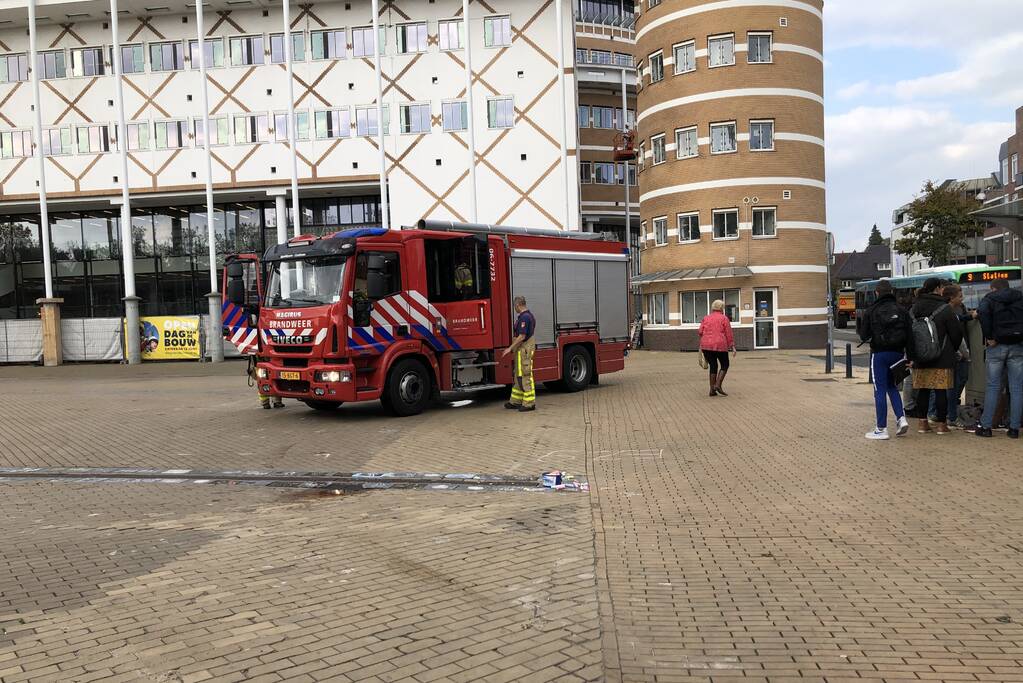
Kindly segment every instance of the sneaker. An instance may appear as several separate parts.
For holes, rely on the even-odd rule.
[[[1007,430],[1006,437],[1013,439],[1018,439],[1020,434],[1020,430],[1011,428]]]
[[[981,426],[976,426],[974,434],[979,437],[989,438],[992,437],[992,430]]]
[[[907,418],[904,416],[898,419],[898,425],[896,433],[896,436],[904,436],[908,431],[910,426]]]
[[[993,431],[1007,431],[1009,427],[1007,423],[1003,423],[993,427]]]
[[[874,428],[876,429],[865,434],[865,438],[872,440],[888,440],[890,437],[887,428],[881,429]]]

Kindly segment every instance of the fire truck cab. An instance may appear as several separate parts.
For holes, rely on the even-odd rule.
[[[378,399],[395,415],[419,414],[441,392],[469,392],[513,384],[513,356],[499,357],[513,339],[513,297],[523,295],[537,320],[534,378],[554,388],[576,392],[597,381],[600,375],[623,369],[628,340],[628,255],[626,245],[595,234],[421,220],[417,227],[389,231],[377,228],[343,230],[324,237],[300,236],[270,248],[256,272],[264,271],[262,283],[243,260],[233,260],[226,267],[225,336],[235,342],[255,341],[257,382],[265,393],[300,400],[316,410],[334,410],[342,403]],[[259,319],[255,331],[231,325],[231,321]]]

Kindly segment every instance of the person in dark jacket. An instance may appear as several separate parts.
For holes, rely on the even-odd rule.
[[[937,278],[927,278],[910,313],[914,319],[931,317],[941,349],[940,355],[936,359],[926,362],[913,359],[913,387],[917,390],[916,405],[920,421],[918,432],[943,434],[951,432],[947,424],[948,390],[954,387],[954,371],[957,361],[956,355],[963,337],[963,328],[954,310],[962,303],[962,290],[957,284],[946,285],[943,291],[944,297],[936,292],[943,282]],[[926,414],[932,390],[938,390],[936,400],[936,426],[933,430]]]
[[[896,435],[901,436],[907,433],[909,426],[903,406],[900,390],[891,374],[891,368],[905,358],[906,347],[910,338],[910,324],[908,314],[896,301],[892,285],[888,279],[881,279],[876,286],[877,299],[857,321],[858,333],[861,341],[870,343],[876,418],[876,428],[865,435],[868,440],[889,440],[887,425],[888,402],[889,399],[898,424]]]
[[[1018,438],[1023,416],[1023,292],[1009,287],[1007,280],[994,280],[991,284],[991,292],[984,297],[977,310],[986,343],[986,371],[987,383],[984,407],[980,425],[975,432],[977,436],[988,437],[992,436],[993,419],[1001,391],[1003,376],[1007,370],[1010,401],[1009,438]]]

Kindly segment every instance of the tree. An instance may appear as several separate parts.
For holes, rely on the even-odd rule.
[[[969,214],[981,206],[979,201],[962,193],[954,183],[944,187],[936,187],[930,180],[923,186],[923,193],[910,204],[908,211],[911,220],[903,232],[903,236],[894,243],[895,250],[904,254],[919,254],[927,258],[933,266],[947,265],[956,249],[968,248],[970,239],[983,233],[983,225]]]
[[[876,246],[884,244],[884,239],[881,233],[876,224],[874,224],[871,230],[870,235],[868,241],[868,246]]]

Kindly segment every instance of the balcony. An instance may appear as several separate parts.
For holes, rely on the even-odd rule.
[[[630,41],[635,41],[635,29],[637,16],[635,13],[623,11],[616,6],[609,6],[585,1],[575,11],[576,33],[585,35]]]

